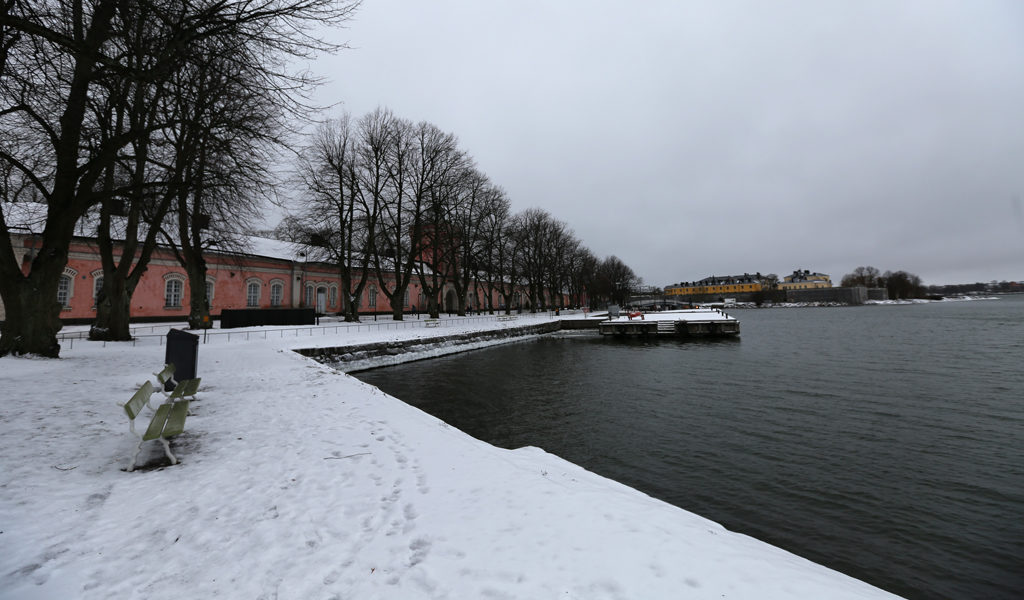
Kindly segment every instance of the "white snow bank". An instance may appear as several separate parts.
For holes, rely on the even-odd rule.
[[[355,379],[292,352],[288,348],[413,338],[508,324],[469,320],[449,328],[359,331],[304,338],[219,341],[199,346],[201,388],[184,433],[173,445],[183,464],[123,472],[135,444],[120,406],[162,362],[164,348],[155,344],[107,344],[79,341],[58,360],[0,358],[0,598],[277,598],[281,599],[342,598],[578,598],[890,598],[887,593],[594,474],[534,447],[510,451],[487,445]],[[147,442],[139,462],[165,464],[159,443]],[[523,315],[513,326],[537,320]]]

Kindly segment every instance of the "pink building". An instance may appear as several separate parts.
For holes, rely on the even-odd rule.
[[[324,315],[342,311],[340,278],[335,267],[327,263],[307,262],[289,243],[262,238],[249,238],[253,249],[246,254],[208,251],[204,255],[208,263],[207,295],[211,304],[210,314],[216,317],[222,309],[291,307],[314,307]],[[168,248],[157,248],[133,296],[132,320],[186,320],[189,312],[189,285],[185,271]],[[95,318],[97,293],[101,289],[103,273],[96,239],[77,236],[71,244],[68,263],[60,283],[57,300],[63,307],[62,318],[68,322],[90,322]],[[360,313],[391,313],[393,307],[372,274],[359,303]],[[16,255],[26,273],[41,242],[38,234],[11,232]],[[424,309],[425,303],[419,283],[414,276],[403,301],[403,310]],[[472,287],[466,305],[475,310],[485,306],[485,288],[481,285]],[[449,283],[442,292],[442,307],[454,309],[458,301],[453,286]],[[503,303],[496,292],[492,303],[496,308]],[[3,306],[0,302],[0,321],[4,318]]]

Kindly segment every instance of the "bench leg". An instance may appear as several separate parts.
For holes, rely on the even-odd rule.
[[[171,453],[168,440],[159,437],[159,441],[163,444],[166,456],[168,457],[172,465],[177,464],[178,462],[175,456]]]
[[[140,439],[140,441],[133,455],[131,462],[128,467],[126,471],[130,472],[134,471],[137,461],[138,456],[141,451],[141,447],[144,441]]]

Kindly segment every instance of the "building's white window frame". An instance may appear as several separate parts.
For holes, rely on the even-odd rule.
[[[338,285],[331,284],[328,289],[328,306],[332,308],[336,308],[338,301]]]
[[[71,300],[74,296],[74,287],[78,272],[74,269],[70,267],[65,267],[58,284],[57,300],[61,305],[63,310],[70,310],[70,304]]]
[[[377,289],[374,285],[370,285],[367,292],[368,296],[368,307],[372,309],[376,309],[377,305],[377,297],[378,293]]]
[[[279,279],[274,279],[269,282],[270,292],[270,306],[275,308],[283,306],[284,294],[284,281]]]
[[[245,280],[246,301],[246,308],[259,308],[262,294],[263,283],[261,279],[254,277],[250,277]],[[252,292],[255,288],[255,293]]]
[[[216,279],[212,277],[207,277],[205,281],[206,287],[206,292],[208,305],[212,308],[216,291]]]
[[[185,294],[185,290],[186,276],[180,273],[171,272],[164,275],[165,286],[164,289],[164,309],[179,309],[183,307],[183,301]],[[175,293],[177,296],[177,303],[173,303]],[[171,290],[176,287],[176,292]]]
[[[304,306],[307,308],[316,308],[316,297],[315,293],[316,285],[312,282],[307,282],[305,285],[305,301]]]
[[[96,269],[90,274],[93,279],[92,289],[93,309],[95,309],[97,304],[98,298],[104,282],[104,273],[103,269]]]

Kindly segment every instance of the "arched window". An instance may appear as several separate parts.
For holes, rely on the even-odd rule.
[[[167,279],[165,283],[165,308],[180,308],[182,305],[183,287],[183,280],[176,278]]]
[[[409,307],[410,299],[410,292],[408,288],[404,291],[403,300],[403,308],[407,308]]]
[[[70,301],[74,294],[74,283],[78,273],[76,270],[70,267],[66,267],[58,282],[57,299],[58,303],[65,309],[70,309]]]
[[[104,280],[103,275],[98,277],[94,278],[93,294],[94,306],[103,300],[103,296]]]
[[[65,308],[69,307],[69,301],[71,296],[72,278],[65,274],[66,275],[61,275],[58,283],[57,300],[60,305]]]
[[[205,283],[206,287],[206,294],[207,302],[208,306],[211,306],[213,302],[215,294],[215,280],[208,278]]]
[[[279,281],[272,281],[270,288],[270,303],[272,307],[279,307],[282,305],[283,295],[283,283]]]
[[[247,290],[246,297],[246,306],[252,308],[259,307],[261,288],[260,280],[248,280],[246,290]]]
[[[329,306],[333,308],[337,306],[338,294],[338,290],[337,286],[331,285],[329,289]]]
[[[311,307],[315,307],[314,297],[315,291],[313,284],[307,284],[305,290],[305,307],[309,308]]]
[[[368,292],[368,305],[371,309],[375,309],[377,305],[377,289],[371,285]]]
[[[92,270],[93,284],[93,309],[103,299],[102,297],[104,284],[103,269],[98,269],[93,271]]]

